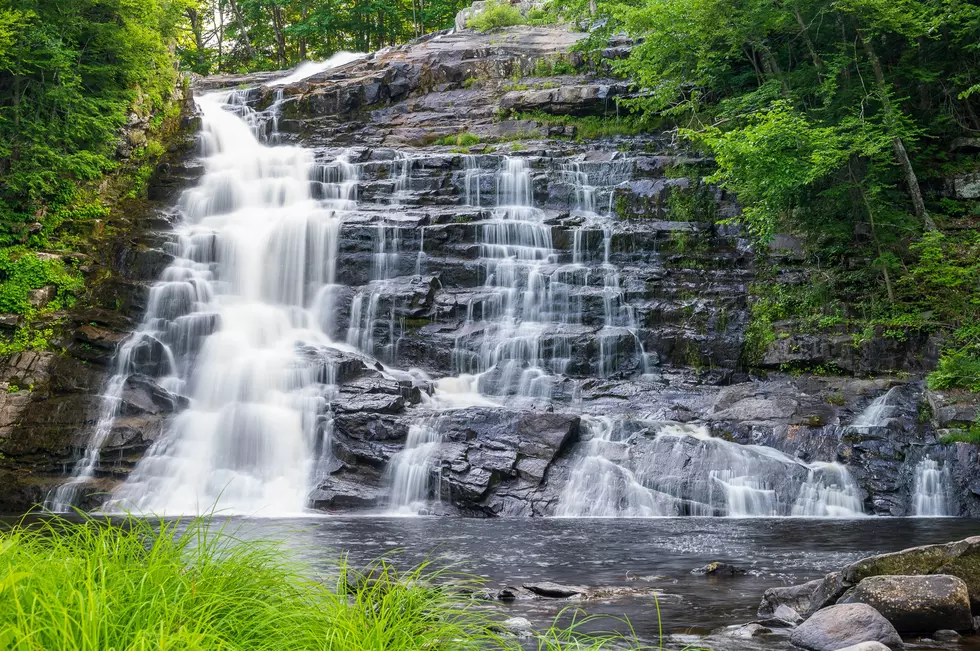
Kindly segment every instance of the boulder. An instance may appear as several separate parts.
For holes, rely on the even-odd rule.
[[[765,591],[757,615],[763,618],[776,618],[793,621],[790,613],[794,613],[801,618],[807,618],[822,608],[834,603],[847,589],[840,573],[831,573],[820,579],[794,586],[770,588]]]
[[[925,634],[942,629],[965,631],[973,628],[968,591],[965,582],[951,575],[901,576],[884,575],[864,579],[854,588],[847,592],[838,603],[862,603],[873,607],[892,623],[898,632],[908,634]]]
[[[843,571],[844,580],[851,584],[858,584],[865,578],[882,575],[909,575],[948,574],[961,579],[966,585],[973,609],[980,609],[980,535],[952,543],[923,546],[865,558],[845,567]]]
[[[893,650],[903,649],[903,643],[893,624],[869,605],[860,603],[851,603],[831,606],[818,611],[797,628],[791,636],[790,640],[793,645],[811,651],[834,651],[867,642],[877,642]]]

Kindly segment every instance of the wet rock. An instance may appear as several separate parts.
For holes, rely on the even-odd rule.
[[[524,591],[519,588],[510,587],[506,587],[497,592],[496,598],[501,601],[507,602],[514,601],[524,596]]]
[[[791,612],[805,619],[819,610],[835,602],[844,593],[847,588],[840,573],[831,573],[824,578],[793,586],[769,588],[765,591],[757,615],[765,618],[778,617],[792,621]]]
[[[903,648],[902,640],[892,624],[873,608],[865,604],[854,603],[831,606],[818,611],[798,627],[791,636],[790,640],[793,645],[811,651],[836,651],[840,649],[865,642],[878,642],[895,651]]]
[[[877,641],[867,641],[869,642],[864,642],[839,649],[836,651],[889,651],[889,647]]]
[[[931,637],[934,639],[942,641],[953,641],[958,640],[963,636],[958,631],[950,629],[942,629],[934,632]]]
[[[943,628],[965,631],[971,630],[973,625],[967,588],[963,580],[947,575],[909,576],[884,575],[865,578],[839,600],[838,604],[864,603],[874,608],[893,624],[900,634],[927,633]]]
[[[523,583],[524,588],[539,596],[549,598],[568,598],[585,593],[587,589],[581,586],[564,585],[552,582],[544,581],[545,582]]]
[[[730,626],[718,631],[719,634],[729,637],[740,639],[748,639],[770,635],[774,632],[771,629],[759,623],[747,623],[749,624]]]
[[[501,626],[505,629],[514,632],[530,633],[533,627],[532,623],[527,619],[523,617],[513,617],[501,622]]]
[[[746,570],[731,564],[719,562],[713,562],[695,569],[691,571],[691,574],[713,576],[734,576],[746,574]]]
[[[770,618],[759,621],[759,623],[765,626],[778,628],[782,628],[795,626],[803,621],[803,617],[793,609],[785,605],[778,605]]]

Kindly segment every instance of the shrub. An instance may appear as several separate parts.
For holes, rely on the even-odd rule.
[[[464,147],[468,147],[477,144],[481,142],[481,138],[474,134],[465,132],[454,136],[448,136],[441,138],[434,143],[437,145]]]
[[[969,352],[963,350],[944,354],[940,359],[937,369],[927,376],[927,384],[930,389],[942,389],[965,388],[975,392],[980,392],[980,359]]]
[[[506,2],[497,2],[489,0],[483,11],[469,19],[467,26],[479,32],[487,32],[511,26],[526,24],[526,20],[522,15],[519,9]]]
[[[0,250],[0,313],[31,314],[34,309],[29,302],[29,291],[51,285],[56,288],[56,295],[47,307],[55,310],[71,306],[74,301],[74,293],[83,288],[83,281],[79,273],[69,271],[61,260],[56,258],[44,259],[32,252],[19,252],[15,249]]]

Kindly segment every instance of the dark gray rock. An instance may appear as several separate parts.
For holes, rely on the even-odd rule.
[[[943,629],[962,631],[972,630],[973,624],[967,587],[963,581],[953,576],[945,575],[909,576],[882,575],[866,578],[844,595],[837,603],[864,603],[874,608],[893,624],[900,634],[921,634]]]
[[[785,609],[805,619],[809,617],[819,610],[835,602],[846,590],[847,586],[840,573],[831,573],[824,578],[794,586],[770,588],[765,591],[757,615],[766,618],[779,616],[784,618],[790,615]]]
[[[692,574],[712,576],[736,576],[746,574],[746,570],[731,564],[719,562],[713,562],[695,569],[691,571]]]
[[[895,651],[903,648],[902,640],[892,624],[873,608],[865,604],[843,604],[828,607],[818,611],[803,623],[792,633],[790,640],[793,645],[811,651],[834,651],[865,642],[878,642]]]
[[[545,581],[543,582],[524,583],[522,587],[541,597],[563,599],[586,593],[586,588],[579,586],[564,585],[552,582]]]

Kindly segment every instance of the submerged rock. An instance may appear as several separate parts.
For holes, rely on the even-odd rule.
[[[943,628],[964,631],[973,629],[973,624],[967,587],[962,580],[949,575],[905,576],[885,575],[865,578],[839,600],[839,604],[864,603],[874,608],[893,624],[898,632],[904,634],[929,633]]]
[[[797,628],[791,636],[790,640],[793,645],[812,651],[834,651],[865,642],[878,642],[894,651],[904,648],[901,638],[893,625],[875,609],[865,604],[854,603],[830,606],[817,612]]]
[[[734,576],[746,574],[746,570],[731,564],[719,562],[713,562],[695,569],[691,571],[692,574],[714,576]]]

